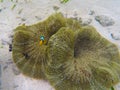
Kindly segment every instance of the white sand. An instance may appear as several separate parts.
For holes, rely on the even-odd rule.
[[[76,13],[78,18],[79,17],[80,17],[87,20],[89,19],[93,19],[92,20],[91,26],[92,25],[97,28],[98,32],[106,38],[120,47],[120,39],[118,40],[116,40],[111,37],[111,33],[115,35],[115,37],[120,38],[120,0],[72,0],[66,4],[61,4],[60,5],[59,0],[19,0],[18,3],[12,2],[9,1],[11,0],[4,0],[4,2],[2,3],[0,3],[0,9],[2,9],[2,11],[0,13],[0,64],[2,68],[0,69],[2,70],[0,79],[1,81],[0,90],[52,90],[52,88],[49,84],[48,82],[43,81],[39,80],[35,80],[25,76],[21,74],[17,75],[16,76],[13,72],[13,68],[15,68],[15,66],[12,60],[11,52],[7,51],[9,50],[8,44],[6,44],[11,42],[10,36],[14,28],[18,26],[19,24],[23,24],[24,23],[28,25],[33,24],[45,19],[48,16],[54,12],[53,7],[54,5],[60,7],[60,11],[65,14],[67,14],[67,17],[71,17],[75,16]],[[106,15],[114,19],[115,23],[114,25],[108,27],[104,27],[98,23],[95,19],[96,14],[97,15]],[[91,10],[95,12],[95,14],[93,15],[89,15],[89,14]],[[120,86],[118,84],[116,87],[116,90],[120,90]],[[14,4],[16,4],[16,6],[12,11],[11,9]],[[22,11],[21,14],[18,14],[19,11],[20,13],[20,9]]]

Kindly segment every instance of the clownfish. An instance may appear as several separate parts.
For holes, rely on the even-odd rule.
[[[46,40],[45,40],[44,36],[40,36],[40,40],[39,44],[41,45],[46,44]]]

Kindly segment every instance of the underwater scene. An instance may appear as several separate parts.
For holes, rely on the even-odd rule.
[[[120,90],[120,0],[0,0],[0,90]]]

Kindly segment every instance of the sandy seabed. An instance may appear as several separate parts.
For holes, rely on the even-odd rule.
[[[9,44],[11,43],[12,33],[13,35],[13,30],[18,26],[25,23],[26,25],[30,25],[36,23],[45,19],[50,15],[55,12],[54,7],[58,7],[59,9],[58,11],[63,13],[66,17],[75,17],[80,18],[83,20],[83,24],[88,24],[92,25],[96,28],[99,33],[107,39],[116,44],[119,48],[120,50],[120,0],[71,0],[66,4],[62,4],[58,1],[60,0],[18,0],[18,2],[17,2],[14,0],[12,2],[9,0],[5,0],[1,3],[0,4],[0,90],[54,90],[50,85],[48,82],[40,80],[35,80],[25,76],[21,74],[17,68],[16,67],[12,60],[12,54],[13,53],[9,52]],[[96,20],[96,16],[106,16],[114,21],[113,22],[113,23],[109,25],[103,25],[105,21],[103,17],[103,24],[99,22]],[[120,86],[119,84],[115,86],[116,90],[120,90]]]

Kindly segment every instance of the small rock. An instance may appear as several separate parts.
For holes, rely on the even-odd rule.
[[[36,19],[41,20],[42,18],[38,16],[35,16]]]
[[[26,19],[25,18],[21,18],[21,21],[26,21]]]
[[[97,15],[99,16],[95,16],[95,20],[99,22],[102,26],[107,27],[107,26],[111,26],[115,23],[113,19],[107,16],[103,15]]]
[[[12,50],[12,44],[9,44],[9,52],[13,51]]]
[[[21,74],[20,73],[20,72],[17,67],[13,65],[12,69],[14,74],[17,75]]]
[[[3,71],[7,69],[8,67],[8,65],[4,65],[6,66],[3,66]]]
[[[14,85],[13,88],[15,88],[19,87],[19,85]]]
[[[0,9],[0,13],[2,10],[3,9]]]
[[[13,4],[11,8],[11,10],[14,10],[16,6],[16,4]]]
[[[82,25],[85,26],[91,24],[92,20],[93,19],[83,19],[82,21]]]
[[[111,37],[116,40],[120,40],[120,33],[115,34],[111,33]]]
[[[21,14],[23,10],[23,8],[19,10],[18,13],[19,14]]]
[[[54,11],[58,11],[60,8],[61,7],[54,5],[56,6],[53,6]]]
[[[95,13],[95,11],[91,10],[90,11],[89,15],[94,15]]]

